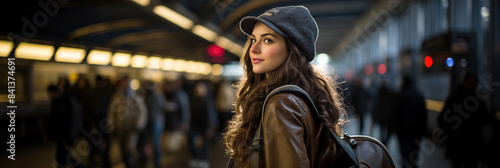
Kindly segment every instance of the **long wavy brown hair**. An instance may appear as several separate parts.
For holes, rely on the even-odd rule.
[[[346,117],[341,98],[337,92],[338,87],[334,76],[330,77],[323,75],[311,65],[305,56],[293,42],[286,38],[289,56],[283,64],[275,70],[267,74],[254,74],[249,51],[251,44],[249,40],[247,40],[241,60],[241,64],[243,65],[244,73],[240,80],[235,85],[237,88],[237,94],[235,102],[235,116],[229,121],[229,125],[224,135],[224,140],[227,147],[226,153],[233,159],[240,161],[244,161],[248,158],[250,142],[260,122],[261,117],[263,102],[268,94],[274,89],[280,86],[288,84],[293,84],[302,88],[310,95],[314,102],[320,113],[319,117],[324,126],[332,129],[336,134],[341,135],[340,128],[345,122]],[[323,129],[322,135],[325,139],[321,153],[320,165],[325,166],[331,165],[339,151],[329,135],[328,129]]]

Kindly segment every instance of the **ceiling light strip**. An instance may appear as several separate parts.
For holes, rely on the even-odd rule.
[[[56,52],[55,55],[55,60],[59,62],[77,63],[81,63],[84,58],[86,53],[85,49],[76,48],[66,47],[59,47]]]
[[[18,58],[25,59],[40,60],[47,61],[51,59],[54,53],[54,47],[50,45],[37,44],[24,42],[21,42],[16,49],[15,53],[15,57]]]
[[[161,5],[158,5],[154,7],[153,12],[167,20],[183,28],[188,30],[192,28],[194,24],[191,20],[176,12],[165,6]]]

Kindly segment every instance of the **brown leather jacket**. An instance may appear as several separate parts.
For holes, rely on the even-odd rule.
[[[300,97],[290,93],[279,93],[268,100],[266,108],[263,117],[263,142],[264,146],[259,155],[259,167],[276,168],[291,168],[296,167],[300,168],[315,167],[319,167],[320,153],[324,138],[320,138],[320,133],[322,128],[319,120],[315,120],[311,111],[304,100]],[[249,167],[250,162],[249,158],[242,162],[236,163],[235,167]]]

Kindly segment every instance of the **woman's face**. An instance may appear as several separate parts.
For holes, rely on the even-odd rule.
[[[257,22],[254,27],[253,31],[250,37],[250,41],[252,44],[250,48],[249,53],[252,62],[253,68],[253,72],[257,74],[267,73],[277,69],[280,65],[284,63],[288,56],[289,55],[287,49],[286,42],[285,38],[281,35],[277,33],[261,22]]]

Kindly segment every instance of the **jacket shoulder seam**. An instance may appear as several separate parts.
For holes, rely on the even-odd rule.
[[[292,93],[280,93],[275,95],[271,98],[270,98],[268,103],[275,102],[282,102],[286,101],[287,98],[300,108],[300,114],[303,114],[309,112],[310,110],[303,98],[299,97],[299,96]]]

